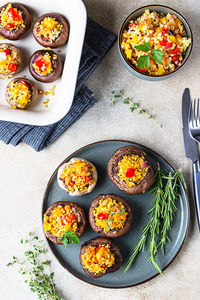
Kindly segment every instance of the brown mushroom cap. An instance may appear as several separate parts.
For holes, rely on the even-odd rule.
[[[35,22],[33,28],[33,35],[37,42],[41,45],[45,47],[47,47],[56,48],[61,46],[67,42],[69,34],[69,27],[67,22],[63,16],[59,14],[55,13],[48,13],[50,14],[45,14],[39,17]],[[48,17],[55,18],[59,23],[59,24],[63,25],[60,35],[53,41],[52,42],[48,40],[41,36],[37,35],[37,28],[38,26],[44,18],[45,18]]]
[[[94,231],[108,237],[118,237],[123,235],[129,231],[132,223],[132,213],[131,209],[129,205],[124,198],[118,196],[113,194],[100,194],[99,196],[94,199],[90,207],[89,212],[89,221],[91,226]],[[127,213],[128,213],[127,218],[124,224],[123,228],[119,229],[116,233],[110,232],[112,231],[106,232],[105,232],[103,228],[97,226],[96,222],[95,221],[95,217],[93,214],[94,209],[99,205],[99,201],[102,199],[108,199],[106,198],[110,198],[119,202],[122,202],[125,208]]]
[[[5,30],[5,29],[0,27],[0,35],[1,35],[7,39],[12,40],[18,40],[22,38],[27,34],[29,29],[31,26],[31,20],[32,18],[30,13],[26,7],[20,3],[14,2],[10,3],[8,3],[4,5],[0,8],[0,15],[2,10],[2,9],[7,7],[8,4],[12,4],[12,8],[13,7],[21,11],[22,12],[22,16],[24,23],[25,27],[22,27],[22,26],[17,30]]]
[[[23,54],[20,48],[16,47],[16,46],[9,43],[0,43],[0,49],[4,49],[5,48],[10,49],[13,53],[15,59],[16,57],[17,63],[18,61],[18,66],[16,71],[15,72],[3,73],[5,74],[0,73],[0,79],[4,79],[8,77],[8,76],[15,75],[19,73],[23,70],[24,66],[24,59]]]
[[[65,206],[66,205],[70,205],[74,214],[78,221],[77,225],[77,229],[75,233],[79,238],[83,233],[85,229],[86,225],[86,219],[84,211],[82,207],[81,207],[77,204],[73,202],[67,201],[59,201],[57,202],[56,202],[49,207],[45,213],[48,216],[50,216],[55,207],[56,207],[59,205]],[[54,243],[58,244],[62,244],[61,238],[54,235],[49,231],[44,231],[45,234],[47,238],[51,240]]]
[[[122,159],[124,155],[130,155],[134,154],[139,156],[147,156],[145,152],[144,152],[140,149],[134,146],[125,146],[115,151],[114,153],[109,160],[107,167],[108,174],[111,180],[116,187],[128,194],[133,194],[144,193],[151,185],[153,181],[154,177],[154,172],[152,167],[150,163],[147,159],[146,157],[145,158],[149,167],[148,171],[146,175],[142,181],[136,182],[136,185],[132,187],[128,187],[127,184],[118,177],[118,169],[117,171],[118,162]]]
[[[58,79],[60,76],[62,72],[62,62],[58,54],[50,50],[37,50],[39,51],[34,52],[30,59],[29,64],[29,70],[32,76],[37,80],[44,83],[50,83]],[[45,53],[49,53],[50,57],[51,55],[52,65],[53,71],[49,74],[45,76],[40,74],[36,73],[33,67],[33,64],[39,55],[44,55]],[[53,59],[54,54],[55,55],[58,57],[55,59]]]
[[[122,256],[120,252],[120,250],[116,243],[112,239],[104,237],[96,237],[96,238],[89,240],[82,244],[80,252],[80,262],[83,269],[88,276],[92,278],[98,278],[109,273],[115,272],[116,271],[120,268],[122,261]],[[103,272],[96,274],[91,272],[87,269],[85,268],[83,263],[82,256],[85,252],[88,247],[90,246],[94,246],[103,245],[101,244],[106,244],[110,245],[111,252],[113,253],[115,257],[115,261],[114,265],[113,265],[106,270],[106,273],[101,273]]]
[[[38,89],[36,85],[33,82],[26,78],[22,77],[19,77],[14,79],[7,85],[6,92],[6,100],[12,107],[15,106],[17,107],[15,108],[21,109],[23,109],[19,107],[15,105],[17,104],[13,101],[13,99],[9,97],[8,90],[9,89],[13,81],[14,83],[22,80],[29,85],[31,92],[31,102],[27,103],[27,104],[24,109],[26,109],[35,103],[38,97]]]

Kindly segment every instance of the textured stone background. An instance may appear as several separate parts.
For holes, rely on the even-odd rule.
[[[88,85],[95,93],[98,103],[75,124],[62,135],[53,145],[39,153],[37,153],[26,145],[20,145],[16,148],[0,143],[0,166],[1,170],[0,189],[1,193],[0,226],[0,235],[1,239],[0,248],[0,300],[7,300],[37,299],[29,290],[15,270],[7,269],[5,265],[15,253],[20,256],[19,241],[29,231],[41,232],[41,205],[44,189],[50,176],[59,163],[69,154],[83,145],[100,140],[113,138],[131,140],[148,146],[158,152],[171,162],[175,168],[184,163],[184,174],[188,184],[189,201],[193,204],[193,199],[191,195],[191,164],[185,157],[182,136],[181,111],[181,97],[185,87],[190,87],[192,96],[199,96],[199,84],[200,66],[199,53],[200,45],[199,24],[200,4],[194,0],[149,1],[135,0],[84,0],[89,16],[117,34],[123,19],[133,10],[146,4],[158,3],[168,5],[176,9],[187,18],[192,28],[194,35],[194,48],[190,59],[179,74],[165,81],[157,82],[148,82],[135,78],[124,69],[118,57],[116,43],[101,64],[88,81]],[[163,277],[159,276],[149,282],[137,287],[121,290],[112,290],[93,287],[76,279],[61,267],[50,253],[49,255],[52,262],[52,269],[55,273],[55,279],[58,289],[62,291],[64,300],[103,300],[107,299],[146,300],[160,299],[165,300],[187,300],[200,298],[199,271],[199,261],[200,241],[194,213],[194,207],[191,203],[191,222],[188,236],[180,253],[173,263],[168,267]],[[111,109],[109,105],[110,93],[114,89],[122,89],[164,125],[162,130],[144,116],[129,112],[129,108],[121,103]]]

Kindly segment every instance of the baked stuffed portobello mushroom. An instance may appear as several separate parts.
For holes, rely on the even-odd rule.
[[[33,28],[33,35],[37,42],[41,45],[45,47],[56,48],[61,46],[67,42],[69,33],[69,27],[67,22],[63,16],[59,14],[55,13],[51,13],[49,14],[45,14],[39,17],[35,22]]]
[[[98,278],[110,273],[117,271],[120,267],[122,262],[122,256],[119,248],[115,242],[112,239],[104,237],[98,237],[85,242],[82,244],[80,252],[80,262],[83,269],[88,276],[92,278]]]
[[[57,175],[57,179],[59,186],[67,192],[71,196],[82,196],[82,195],[90,193],[94,188],[96,184],[98,176],[97,171],[94,165],[90,162],[82,158],[74,157],[68,162],[59,167]]]
[[[133,194],[144,193],[151,185],[153,181],[154,177],[154,171],[149,161],[146,156],[146,153],[140,149],[134,146],[126,146],[121,148],[114,152],[109,161],[107,167],[108,174],[111,180],[116,187],[128,194]]]
[[[22,53],[21,49],[9,43],[0,43],[0,79],[6,79],[14,76],[22,71],[24,67],[23,53]]]
[[[106,194],[104,195],[100,195],[94,199],[90,207],[89,212],[89,221],[92,228],[96,232],[108,237],[119,237],[123,235],[129,231],[132,223],[132,213],[131,209],[129,205],[124,198],[118,196],[113,194]]]
[[[49,83],[53,82],[58,79],[61,75],[63,66],[62,63],[61,59],[58,54],[50,50],[37,50],[31,57],[29,63],[29,70],[32,76],[37,80],[44,83]]]
[[[69,231],[73,231],[79,238],[83,233],[85,229],[86,224],[86,220],[84,211],[82,207],[75,203],[68,201],[58,201],[50,206],[45,213],[43,219],[43,227],[46,237],[54,243],[58,244],[62,244],[62,238],[65,233]]]
[[[31,26],[31,18],[32,18],[30,13],[26,7],[20,3],[14,2],[10,3],[8,3],[4,5],[0,8],[0,35],[1,35],[5,38],[11,40],[18,40],[22,38],[27,34],[29,29]]]
[[[31,81],[26,78],[20,77],[12,80],[8,85],[6,89],[6,100],[13,109],[21,109],[23,110],[28,108],[32,105],[37,101],[38,93],[38,89],[36,85]]]

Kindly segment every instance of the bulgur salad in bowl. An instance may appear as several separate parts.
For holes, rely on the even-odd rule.
[[[183,65],[190,55],[192,47],[192,33],[188,23],[180,14],[168,7],[159,5],[151,5],[139,9],[130,14],[123,24],[120,31],[119,38],[119,51],[122,61],[131,73],[141,78],[149,80],[157,80],[166,78],[170,76]]]

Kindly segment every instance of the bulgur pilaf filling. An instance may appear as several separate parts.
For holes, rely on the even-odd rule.
[[[90,185],[95,183],[93,176],[94,171],[94,167],[90,164],[86,162],[79,160],[78,161],[68,164],[61,174],[59,180],[63,181],[65,183],[66,189],[67,192],[72,191],[70,192],[75,192],[87,190]]]
[[[101,244],[103,245],[95,246],[89,246],[88,249],[87,247],[85,252],[82,256],[83,264],[86,269],[95,274],[101,273],[105,273],[108,268],[112,266],[115,262],[115,257],[113,253],[111,251],[110,245],[106,244]]]
[[[169,13],[166,15],[158,13],[154,11],[145,10],[144,14],[135,20],[131,20],[127,29],[122,34],[121,48],[128,61],[141,72],[151,75],[163,75],[171,72],[181,65],[184,58],[185,52],[191,42],[191,38],[187,38],[184,26],[180,19],[174,15]],[[150,65],[146,68],[138,68],[138,59],[151,53],[151,50],[145,52],[134,47],[145,44],[147,42],[152,49],[163,51],[162,60],[160,64],[158,63],[150,57]]]
[[[70,205],[64,205],[66,206],[59,205],[53,209],[50,216],[44,214],[44,220],[43,227],[45,231],[49,231],[54,235],[58,237],[63,237],[64,233],[70,230],[71,230],[76,233],[77,227],[77,220],[75,215]]]
[[[118,176],[120,180],[125,182],[128,187],[132,187],[136,185],[138,181],[139,182],[142,181],[147,174],[149,167],[146,160],[145,161],[145,156],[141,156],[133,154],[131,155],[125,155],[118,163]]]
[[[111,198],[106,198],[108,199],[100,199],[97,207],[93,210],[93,214],[95,218],[95,222],[97,226],[102,228],[106,232],[111,232],[115,233],[123,227],[126,221],[128,213],[127,213],[125,208],[122,202],[116,200]]]

